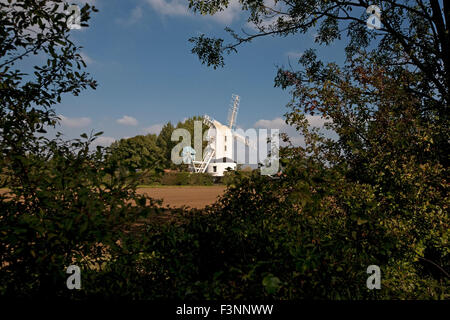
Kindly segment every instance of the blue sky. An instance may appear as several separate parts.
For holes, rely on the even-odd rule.
[[[307,34],[280,38],[270,37],[257,39],[240,47],[238,54],[226,56],[226,67],[215,70],[202,65],[196,56],[190,52],[192,44],[187,41],[191,37],[204,33],[210,36],[225,36],[224,27],[229,26],[238,31],[243,28],[248,31],[253,31],[246,21],[247,15],[234,3],[224,12],[215,16],[198,16],[187,10],[187,0],[90,0],[100,11],[92,16],[89,28],[71,31],[75,42],[83,47],[82,53],[88,65],[87,69],[100,85],[96,90],[85,90],[77,97],[65,96],[61,104],[57,106],[57,113],[62,115],[61,127],[56,128],[71,139],[84,132],[104,131],[104,135],[97,143],[106,145],[117,139],[148,133],[158,133],[162,125],[169,121],[176,123],[189,116],[206,114],[225,123],[232,93],[241,95],[241,103],[236,125],[245,128],[257,127],[280,128],[284,124],[280,119],[287,110],[285,106],[290,98],[289,93],[273,86],[278,66],[287,66],[289,58],[293,66],[303,51],[311,47],[318,48],[314,43],[314,30]],[[344,57],[344,45],[340,42],[325,48],[320,48],[319,53],[325,60],[342,62]]]

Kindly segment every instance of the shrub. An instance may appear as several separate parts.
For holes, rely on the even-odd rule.
[[[201,173],[179,172],[165,172],[160,181],[162,185],[212,185],[214,181],[212,176],[206,173],[202,174]]]
[[[189,177],[189,184],[192,185],[213,185],[214,181],[214,177],[207,173],[194,173],[196,174],[191,174]]]
[[[79,296],[95,294],[95,289],[77,293],[67,289],[65,285],[67,277],[65,273],[67,267],[72,264],[78,265],[86,275],[91,274],[91,279],[101,275],[98,269],[112,261],[122,261],[130,258],[130,253],[124,245],[127,241],[129,231],[138,220],[153,211],[153,201],[135,193],[136,181],[130,183],[130,175],[122,175],[118,168],[105,166],[101,149],[89,153],[89,144],[91,140],[66,142],[59,140],[52,140],[37,147],[40,151],[31,156],[13,158],[16,170],[10,184],[11,195],[0,197],[0,259],[2,264],[0,270],[0,295],[5,296],[26,297]],[[114,284],[107,284],[107,288]]]
[[[395,205],[396,200],[391,200],[369,184],[349,182],[340,170],[325,168],[317,164],[297,162],[286,168],[286,176],[276,180],[261,176],[256,172],[250,177],[240,177],[217,204],[207,209],[207,214],[195,211],[181,215],[187,218],[183,224],[175,223],[163,227],[147,225],[148,236],[143,243],[152,253],[153,258],[145,260],[142,266],[149,274],[157,275],[154,285],[159,288],[158,296],[167,298],[214,299],[272,298],[279,299],[449,299],[447,289],[449,280],[445,273],[448,268],[448,217],[443,217],[441,209],[428,207],[426,216],[419,206],[409,215],[400,216],[377,203]],[[366,288],[367,268],[371,264],[379,265],[382,271],[382,290],[370,290]],[[424,252],[433,248],[433,255],[423,257],[434,263],[423,263],[418,252],[419,247]],[[411,225],[411,219],[422,219]],[[444,226],[435,225],[440,221]]]

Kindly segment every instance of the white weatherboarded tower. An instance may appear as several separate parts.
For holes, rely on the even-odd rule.
[[[233,153],[234,137],[249,145],[247,140],[233,131],[235,124],[240,101],[240,97],[233,94],[228,119],[228,125],[224,125],[206,115],[203,117],[203,123],[209,127],[206,138],[208,144],[205,150],[203,160],[201,161],[191,161],[193,171],[202,173],[206,172],[214,176],[223,176],[227,169],[236,170],[237,163],[233,159]]]

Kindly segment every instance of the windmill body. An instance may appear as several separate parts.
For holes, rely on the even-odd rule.
[[[210,148],[214,151],[214,155],[207,167],[206,172],[214,176],[223,176],[227,169],[235,170],[237,165],[233,158],[233,137],[232,130],[228,126],[224,125],[217,121],[213,119],[213,127],[210,127],[207,134],[209,138],[210,137],[207,149]]]
[[[202,173],[206,172],[214,176],[223,176],[228,169],[235,170],[237,165],[237,164],[233,159],[233,151],[234,139],[237,138],[248,145],[244,138],[236,134],[233,129],[236,119],[240,99],[238,95],[233,95],[231,106],[228,119],[228,125],[225,125],[216,120],[210,118],[209,116],[205,115],[202,122],[209,127],[206,138],[208,143],[203,156],[203,160],[199,161],[192,161],[192,167],[193,171]]]

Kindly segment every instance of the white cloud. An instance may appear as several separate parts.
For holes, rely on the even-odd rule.
[[[131,22],[135,22],[141,19],[143,15],[143,11],[141,7],[136,7],[132,10],[130,20],[131,18]]]
[[[262,119],[257,121],[254,125],[255,128],[262,128],[275,129],[286,130],[292,128],[295,130],[295,128],[287,124],[286,123],[283,119],[278,117],[272,120],[266,120]],[[322,128],[327,120],[320,116],[319,115],[315,116],[307,115],[306,117],[308,120],[310,126]]]
[[[188,0],[146,0],[147,3],[157,12],[162,15],[171,16],[194,16],[192,12],[188,8]],[[241,6],[237,0],[231,0],[227,8],[213,15],[201,16],[210,19],[214,20],[220,23],[227,24],[232,23],[234,19],[238,17],[241,11]],[[195,16],[200,16],[199,14]]]
[[[116,141],[116,139],[112,137],[104,136],[99,136],[92,142],[91,146],[94,147],[98,146],[102,146],[106,147],[110,145],[114,142]]]
[[[304,137],[296,130],[294,126],[287,125],[284,119],[278,117],[272,120],[268,120],[262,119],[257,121],[254,125],[255,128],[279,129],[280,133],[286,133],[290,138],[291,142],[295,145],[299,146],[300,145],[304,145]],[[332,136],[332,132],[324,129],[324,124],[329,121],[318,115],[316,116],[307,115],[306,117],[311,127],[317,127],[323,129],[323,134],[324,133],[328,136]]]
[[[161,130],[164,125],[165,124],[155,124],[145,128],[144,127],[144,132],[148,134],[159,134]]]
[[[133,117],[125,115],[123,117],[115,121],[118,123],[124,125],[133,126],[137,126],[138,124],[138,120]]]
[[[286,133],[291,139],[291,143],[292,141],[294,145],[300,145],[303,141],[302,137],[299,134],[295,129],[294,127],[290,126],[284,122],[286,121],[279,117],[277,118],[272,119],[274,120],[268,120],[262,119],[257,121],[254,125],[255,128],[266,129],[278,129],[280,134],[281,133]],[[280,144],[283,145],[283,143],[280,139]],[[263,141],[259,142],[261,144],[262,142]]]
[[[263,18],[261,22],[256,25],[252,22],[247,22],[246,26],[256,31],[260,31],[260,28],[264,29],[262,30],[269,29],[269,27],[273,25],[277,22],[278,18],[278,16],[272,16],[274,17],[267,18]]]
[[[304,53],[302,52],[290,51],[285,54],[290,58],[298,59],[302,57]]]
[[[187,1],[179,0],[146,0],[154,10],[163,15],[180,16],[186,16],[190,14],[188,8]]]
[[[231,1],[228,7],[223,11],[219,12],[212,16],[210,16],[212,19],[225,24],[229,24],[233,22],[234,19],[238,17],[241,11],[241,6],[238,1],[235,1],[231,0]]]
[[[82,59],[83,59],[86,64],[91,64],[95,62],[93,59],[84,52],[80,52],[80,55]]]
[[[311,126],[321,128],[325,126],[323,125],[327,122],[331,122],[331,120],[327,120],[319,115],[315,116],[314,116],[309,115],[305,117],[308,119],[310,127]]]
[[[119,18],[115,21],[121,24],[130,25],[138,22],[142,18],[144,13],[142,7],[140,6],[136,6],[131,12],[128,18],[126,19]]]
[[[73,118],[66,117],[62,115],[59,115],[60,120],[60,124],[63,126],[71,128],[78,128],[87,126],[91,123],[91,119],[87,117]]]
[[[285,22],[288,22],[292,20],[290,16],[285,14],[281,14],[277,12],[283,12],[287,11],[285,6],[283,2],[271,0],[264,0],[264,4],[267,8],[271,8],[277,11],[268,10],[268,14],[260,17],[262,21],[256,25],[252,22],[247,22],[247,27],[248,27],[256,31],[262,31],[259,29],[266,30],[270,30],[270,26],[275,26],[278,20],[281,19]]]
[[[279,129],[281,130],[282,128],[289,127],[282,118],[276,118],[272,120],[266,120],[262,119],[257,121],[254,125],[255,128],[260,128],[275,129]]]

